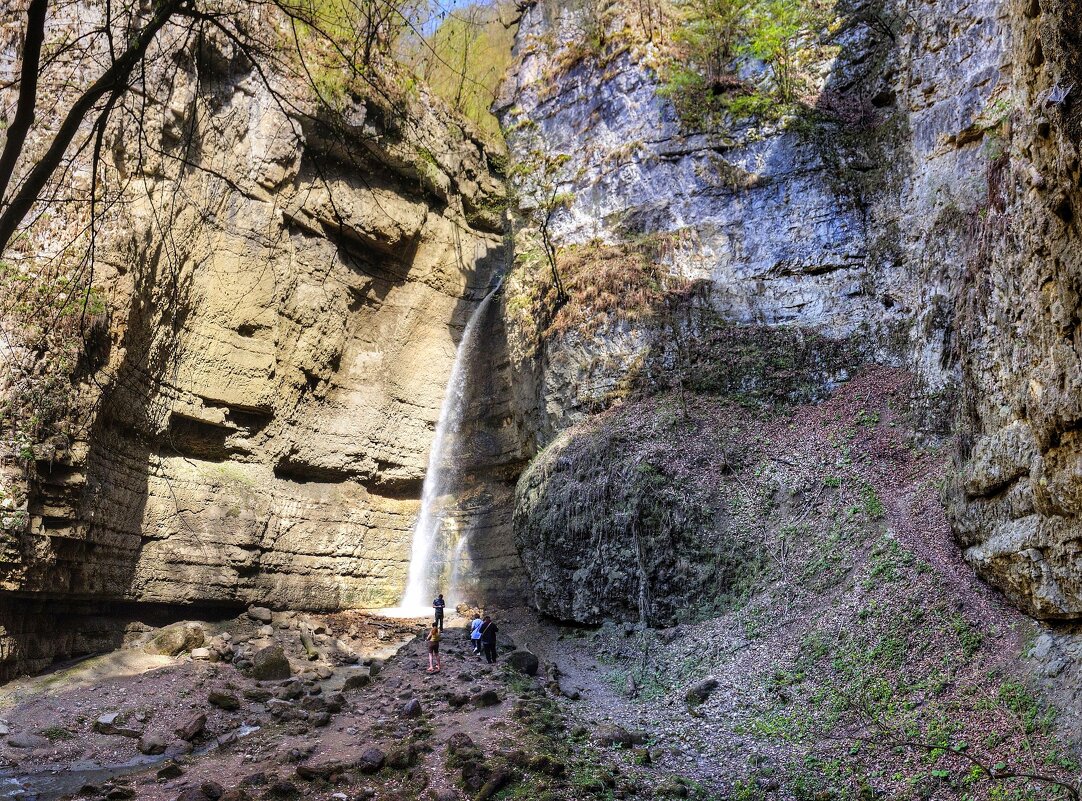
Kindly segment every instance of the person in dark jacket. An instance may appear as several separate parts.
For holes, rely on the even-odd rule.
[[[444,613],[445,603],[443,594],[439,594],[437,598],[433,600],[434,616],[434,622],[433,627],[438,626],[439,630],[442,631],[444,627]]]
[[[491,620],[491,617],[486,615],[483,619],[480,630],[482,650],[485,658],[489,664],[493,664],[497,661],[496,644],[496,636],[498,632],[498,628],[495,623]]]

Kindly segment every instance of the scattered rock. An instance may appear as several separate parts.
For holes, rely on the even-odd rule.
[[[212,652],[210,648],[204,647],[199,647],[191,649],[191,659],[209,661],[212,657]]]
[[[576,688],[565,682],[560,682],[557,686],[558,692],[565,697],[571,700],[578,700],[582,697],[580,691]]]
[[[474,707],[481,708],[495,706],[501,703],[502,699],[494,689],[487,689],[473,695],[470,700]]]
[[[118,711],[101,715],[95,721],[93,725],[93,729],[100,734],[129,737],[134,739],[142,736],[142,731],[123,724],[123,716]]]
[[[616,746],[627,748],[644,743],[645,739],[642,734],[630,732],[622,726],[611,724],[602,724],[596,731],[595,738],[601,745]]]
[[[271,787],[267,790],[266,797],[278,799],[290,799],[295,798],[299,795],[297,787],[293,783],[286,781],[278,781],[271,785]]]
[[[280,680],[290,678],[292,672],[289,663],[281,646],[273,645],[257,651],[251,658],[252,666],[248,672],[251,677],[258,680]]]
[[[175,734],[180,740],[187,741],[192,741],[204,731],[207,720],[206,714],[198,713],[188,719],[175,729]]]
[[[175,762],[170,761],[157,770],[156,776],[159,781],[165,781],[177,778],[183,774],[182,768]]]
[[[138,744],[138,750],[145,755],[159,755],[164,754],[167,748],[170,743],[170,739],[160,732],[149,732],[140,737]]]
[[[386,757],[383,751],[375,746],[372,746],[364,750],[357,764],[357,768],[363,773],[371,774],[379,771],[384,765],[386,761]]]
[[[539,668],[539,660],[537,656],[528,650],[522,649],[517,649],[506,656],[506,663],[516,670],[528,676],[535,676]]]
[[[350,675],[346,679],[343,685],[343,691],[348,691],[365,687],[370,683],[371,679],[368,671],[362,668],[360,668],[350,671]]]
[[[212,705],[227,711],[232,711],[240,708],[240,700],[235,694],[224,690],[211,690],[208,696],[208,702]]]
[[[411,699],[404,704],[400,712],[400,716],[407,719],[413,719],[421,716],[422,710],[420,702],[416,699]]]
[[[496,795],[510,781],[510,774],[507,769],[502,767],[495,770],[481,788],[475,797],[475,801],[486,801]]]
[[[326,779],[345,772],[351,769],[353,765],[346,761],[335,759],[330,759],[312,763],[299,764],[296,769],[297,775],[303,779],[310,781],[317,779]]]
[[[49,741],[45,738],[41,736],[27,732],[20,732],[7,737],[7,743],[11,748],[26,749],[32,749],[41,748],[49,745]]]
[[[224,794],[224,788],[216,782],[212,781],[208,781],[200,784],[200,789],[204,796],[212,801],[218,801]]]
[[[156,655],[176,656],[181,653],[203,645],[205,636],[202,628],[196,624],[189,622],[181,622],[163,628],[154,636],[149,641],[144,647],[145,652]]]
[[[566,771],[566,765],[546,754],[539,754],[530,759],[528,763],[529,768],[534,771],[557,777],[563,776]]]
[[[249,618],[255,621],[267,624],[271,624],[273,617],[273,613],[269,608],[257,606],[252,606],[246,611]]]
[[[192,743],[179,739],[171,742],[167,747],[164,754],[167,758],[175,759],[188,754],[192,752],[193,748]]]
[[[707,678],[698,682],[687,689],[685,693],[685,699],[688,704],[697,705],[704,703],[717,688],[720,683],[714,678]]]

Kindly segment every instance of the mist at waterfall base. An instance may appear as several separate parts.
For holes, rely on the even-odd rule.
[[[461,446],[461,427],[469,402],[469,368],[478,343],[482,318],[501,287],[498,283],[485,297],[470,316],[457,349],[446,391],[442,402],[422,489],[421,507],[414,527],[407,583],[398,606],[381,610],[384,616],[410,618],[430,616],[433,610],[431,601],[442,591],[451,609],[465,599],[457,597],[462,575],[462,562],[467,556],[468,530],[458,530],[453,493]],[[441,589],[439,585],[447,565],[446,558],[450,557],[449,586]]]

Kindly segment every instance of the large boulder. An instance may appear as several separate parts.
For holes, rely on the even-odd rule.
[[[166,627],[157,632],[145,645],[144,649],[148,654],[157,655],[175,656],[185,651],[189,651],[202,645],[205,639],[204,631],[199,625],[191,622],[180,622]]]
[[[251,677],[258,680],[281,680],[290,678],[292,674],[290,665],[281,646],[273,645],[257,651],[252,657],[252,666],[248,672]]]
[[[537,656],[528,650],[523,649],[519,649],[512,652],[505,657],[505,662],[517,671],[529,676],[533,676],[537,674],[539,667],[539,660]]]

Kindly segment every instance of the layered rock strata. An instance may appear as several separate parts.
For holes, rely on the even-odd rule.
[[[358,99],[341,113],[322,111],[286,80],[269,88],[250,65],[212,76],[179,70],[168,94],[148,110],[147,130],[161,130],[161,155],[139,160],[118,142],[116,172],[137,175],[140,190],[110,223],[98,251],[96,279],[109,301],[108,336],[81,391],[92,414],[71,446],[34,470],[24,529],[4,552],[0,583],[11,596],[31,600],[196,604],[257,602],[271,607],[326,610],[394,605],[403,587],[427,455],[455,349],[466,320],[508,260],[498,210],[504,189],[485,148],[428,98],[396,110],[376,98]],[[482,496],[509,496],[508,467],[523,461],[520,429],[507,404],[509,380],[495,335],[486,392],[478,393],[473,424],[488,431],[483,473],[471,490]],[[478,577],[478,591],[515,595],[514,556],[507,525],[486,506],[475,542],[498,567],[493,583]],[[34,635],[18,622],[7,629],[9,662]],[[306,112],[288,116],[271,92],[292,95]],[[226,51],[215,64],[244,63]]]

